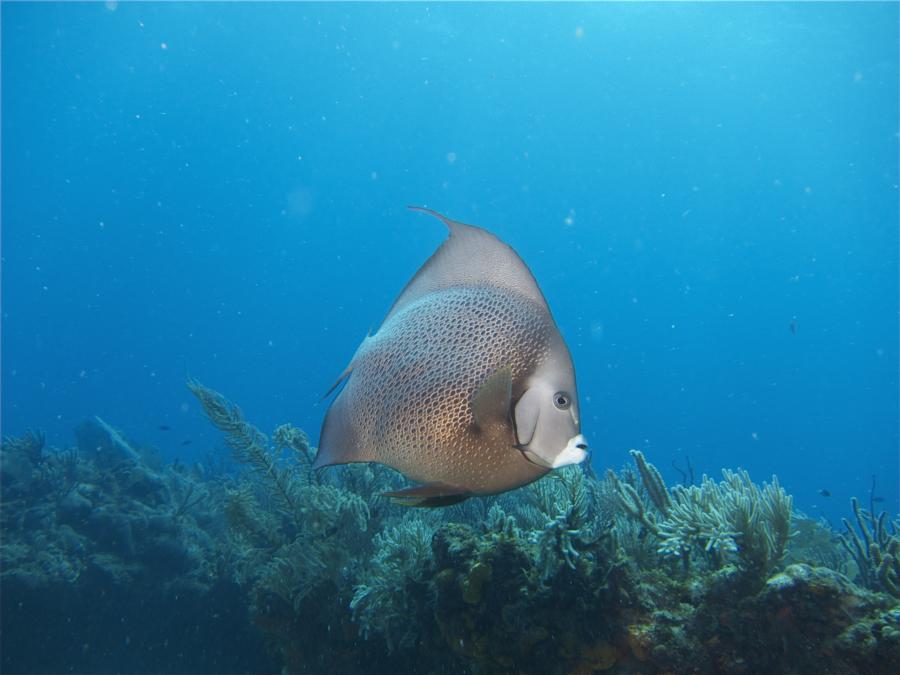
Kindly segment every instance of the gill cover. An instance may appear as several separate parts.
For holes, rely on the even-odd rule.
[[[582,462],[587,456],[587,444],[580,432],[580,422],[578,414],[578,403],[573,370],[566,350],[565,358],[545,365],[529,383],[531,385],[520,398],[515,407],[514,414],[517,440],[521,451],[528,460],[542,467],[554,468]]]

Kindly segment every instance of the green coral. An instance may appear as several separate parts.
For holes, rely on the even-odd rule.
[[[425,586],[432,556],[431,543],[435,530],[419,517],[408,516],[401,523],[374,534],[374,552],[354,590],[354,594],[349,606],[365,638],[377,633],[384,637],[389,652],[398,647],[407,648],[414,644],[419,635],[420,625],[418,618],[421,610],[415,606]]]
[[[700,554],[714,568],[719,568],[732,558],[736,559],[746,571],[765,577],[782,559],[791,533],[792,499],[781,487],[776,476],[761,487],[752,482],[747,471],[723,470],[723,481],[717,483],[704,475],[699,486],[678,486],[668,490],[657,469],[638,451],[633,450],[632,455],[637,466],[652,507],[647,504],[633,484],[621,481],[610,471],[607,476],[619,496],[620,504],[625,513],[646,528],[658,541],[657,552],[664,557],[680,558],[687,567],[692,556]]]
[[[300,445],[303,439],[290,428],[283,426],[276,430],[275,442],[271,447],[267,437],[254,426],[246,422],[240,409],[219,393],[191,378],[187,384],[191,392],[197,397],[210,421],[225,435],[225,439],[238,461],[250,466],[270,485],[272,498],[285,515],[298,522],[300,514],[300,495],[308,472],[296,470],[298,464],[310,464],[306,452],[298,451],[286,462],[282,456],[282,449],[289,447],[296,451],[295,443]]]
[[[565,546],[556,537],[544,538],[546,523],[556,522],[556,516],[546,517],[534,527],[517,525],[515,516],[508,514],[498,503],[491,506],[487,522],[476,524],[447,523],[436,532],[433,543],[435,573],[432,580],[435,596],[434,619],[440,630],[440,640],[473,672],[501,673],[516,672],[575,673],[581,664],[598,663],[598,649],[608,660],[615,629],[606,621],[613,613],[603,614],[603,607],[624,606],[623,598],[617,595],[622,568],[606,556],[609,549],[602,540],[580,544],[572,565],[566,562]],[[560,502],[544,501],[550,513],[566,513],[573,502],[564,495],[572,489],[571,485],[558,492]],[[534,518],[534,501],[526,497],[522,512]],[[542,500],[548,495],[543,489],[534,490]],[[515,503],[506,503],[510,511],[517,511]]]
[[[641,452],[633,449],[630,452],[635,462],[645,489],[652,502],[660,513],[667,514],[672,505],[671,497],[659,471],[655,466],[646,461],[646,460]]]
[[[840,535],[840,541],[856,562],[861,581],[865,586],[886,592],[900,599],[900,520],[892,521],[886,525],[887,515],[884,511],[877,517],[872,513],[861,508],[857,499],[852,497],[851,504],[859,534],[855,532],[846,518],[842,519],[846,531]]]
[[[772,483],[764,483],[762,488],[753,483],[746,471],[733,472],[726,469],[722,471],[725,480],[717,483],[704,476],[700,486],[676,487],[672,492],[672,506],[659,523],[660,554],[686,557],[692,551],[701,550],[717,562],[727,554],[734,553],[744,568],[765,575],[782,559],[790,534],[792,499],[779,484],[776,476],[772,476]]]
[[[44,459],[43,451],[45,440],[43,432],[29,429],[21,436],[4,436],[0,448],[0,487],[6,500],[29,494],[35,486],[37,476]]]
[[[531,539],[538,553],[537,563],[544,579],[554,576],[562,564],[573,570],[577,569],[579,563],[589,564],[589,559],[582,559],[582,553],[592,549],[601,540],[610,535],[610,523],[600,517],[596,480],[587,478],[581,467],[571,466],[552,473],[544,479],[530,485],[523,490],[527,504],[519,507],[518,513],[524,524],[532,530]]]
[[[46,440],[44,432],[40,430],[28,429],[20,436],[3,436],[0,448],[0,452],[14,454],[22,454],[29,458],[32,462],[36,463],[41,460],[43,450]]]
[[[191,379],[187,385],[201,403],[210,421],[223,432],[238,461],[250,466],[255,472],[257,477],[266,487],[265,494],[288,521],[283,535],[292,541],[297,538],[329,537],[342,530],[345,535],[348,531],[366,532],[369,515],[368,504],[358,494],[337,486],[317,481],[312,470],[314,453],[304,432],[286,423],[275,429],[270,443],[268,437],[244,419],[240,409],[219,393]],[[242,511],[246,517],[250,511],[246,508]]]

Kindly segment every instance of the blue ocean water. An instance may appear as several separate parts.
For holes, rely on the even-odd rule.
[[[326,407],[321,399],[369,329],[375,329],[400,289],[445,235],[438,223],[406,211],[406,204],[423,204],[493,231],[516,248],[536,275],[576,359],[584,426],[597,470],[623,465],[629,448],[640,448],[675,482],[690,461],[698,475],[741,465],[759,482],[776,473],[802,511],[838,521],[852,495],[867,498],[873,477],[890,511],[898,505],[898,9],[897,3],[757,4],[123,4],[2,4],[2,433],[42,427],[51,445],[70,446],[77,422],[96,414],[171,459],[200,460],[222,444],[184,385],[190,375],[227,394],[264,430],[289,420],[316,436]]]

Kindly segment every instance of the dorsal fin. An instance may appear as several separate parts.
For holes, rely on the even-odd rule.
[[[487,231],[480,228],[455,221],[425,207],[409,206],[411,210],[423,212],[439,219],[449,228],[450,235],[423,265],[400,294],[387,315],[385,321],[409,304],[423,296],[438,290],[459,286],[490,286],[506,289],[529,298],[547,309],[547,304],[530,270],[512,248]]]
[[[336,390],[339,385],[350,375],[353,369],[353,363],[351,362],[327,391],[323,396],[321,400],[328,398],[332,392]]]

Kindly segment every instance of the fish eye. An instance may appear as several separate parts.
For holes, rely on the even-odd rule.
[[[554,405],[561,410],[565,410],[569,408],[571,404],[571,400],[568,394],[564,392],[557,392],[553,398]]]

